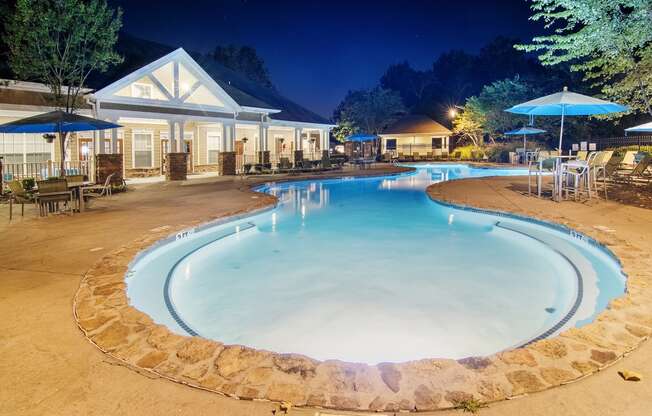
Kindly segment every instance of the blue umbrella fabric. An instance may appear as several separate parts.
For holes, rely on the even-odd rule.
[[[627,111],[629,107],[607,101],[568,91],[566,86],[562,92],[556,93],[513,106],[505,111],[516,114],[520,114],[534,116],[561,116],[561,123],[559,145],[559,150],[561,153],[562,148],[564,121],[565,116],[594,115],[601,115]]]
[[[367,134],[359,133],[357,134],[351,135],[345,138],[345,142],[363,142],[377,140],[378,136],[370,134]]]
[[[116,124],[93,118],[64,112],[58,110],[18,120],[0,125],[0,133],[58,133],[110,129],[123,127]]]
[[[547,132],[544,130],[531,127],[521,127],[521,128],[509,131],[504,133],[504,135],[509,136],[518,136],[523,135],[523,140],[524,152],[528,151],[527,150],[527,141],[526,136],[531,135],[545,133]]]

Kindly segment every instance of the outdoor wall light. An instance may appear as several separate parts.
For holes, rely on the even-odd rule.
[[[51,143],[55,140],[56,136],[55,134],[50,133],[46,133],[45,135],[44,133],[42,137],[46,140],[47,143]]]

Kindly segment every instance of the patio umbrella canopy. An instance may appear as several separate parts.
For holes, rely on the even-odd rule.
[[[351,135],[345,138],[345,142],[351,141],[352,142],[363,142],[377,140],[378,136],[370,134],[362,134],[361,133],[357,134]]]
[[[566,86],[563,91],[539,98],[520,104],[514,106],[506,110],[507,112],[533,116],[561,116],[561,122],[559,144],[559,151],[562,152],[562,147],[564,123],[565,116],[596,115],[600,115],[626,111],[629,109],[626,106],[568,91]]]
[[[547,132],[544,130],[531,127],[521,127],[521,128],[509,131],[504,133],[504,135],[509,136],[518,136],[523,135],[523,139],[524,153],[527,148],[527,143],[526,139],[527,135],[531,135],[545,133]]]
[[[627,133],[631,133],[642,132],[640,133],[648,132],[652,132],[652,122],[649,122],[644,124],[637,126],[625,129],[626,134]]]
[[[0,125],[0,133],[58,133],[110,129],[122,127],[120,125],[89,117],[64,112],[58,110],[18,120]]]

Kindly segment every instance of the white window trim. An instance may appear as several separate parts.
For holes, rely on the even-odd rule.
[[[132,169],[150,169],[154,168],[154,132],[151,130],[133,130],[131,139],[132,161]],[[143,167],[137,168],[135,165],[135,134],[144,135],[150,135],[150,148],[151,158],[152,164],[148,167]],[[123,145],[124,147],[124,140]]]
[[[135,98],[149,100],[153,100],[153,86],[149,84],[140,82],[135,82],[131,84],[131,98]],[[149,88],[150,92],[150,96],[148,97],[136,96],[135,92],[135,88],[136,86]]]
[[[217,162],[215,163],[211,163],[210,160],[210,151],[212,150],[216,150],[221,151],[220,146],[222,138],[222,133],[220,132],[207,132],[206,137],[206,164],[217,164]],[[217,137],[217,149],[210,149],[208,145],[208,138],[209,136],[213,136]]]

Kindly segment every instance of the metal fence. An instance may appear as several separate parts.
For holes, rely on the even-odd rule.
[[[257,165],[268,165],[269,168],[278,166],[284,164],[289,164],[290,166],[294,166],[294,153],[290,152],[285,152],[281,153],[269,153],[269,161],[264,161],[260,159],[261,156],[257,154],[246,154],[236,155],[236,172],[241,173],[249,171],[252,166]],[[309,152],[303,151],[303,159],[313,161],[322,159],[322,152]]]
[[[406,156],[422,158],[437,158],[447,156],[448,152],[438,147],[434,148],[430,145],[424,144],[407,144],[405,145],[397,145],[395,149],[386,149],[386,153],[388,153],[395,157],[401,158]]]
[[[595,140],[596,145],[598,150],[617,149],[625,149],[641,151],[652,151],[652,135],[646,135],[644,136],[628,136],[604,138]]]

